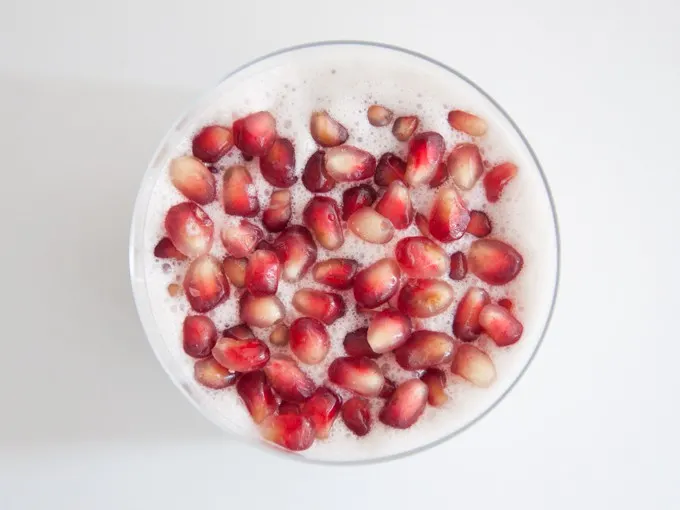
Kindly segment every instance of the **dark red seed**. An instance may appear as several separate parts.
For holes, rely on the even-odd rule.
[[[213,357],[222,365],[230,370],[243,373],[258,370],[265,366],[271,356],[268,347],[260,340],[253,338],[243,340],[229,337],[223,337],[218,340],[212,350]]]
[[[154,256],[158,258],[168,259],[185,260],[188,258],[176,248],[172,242],[168,237],[164,237],[159,241],[154,250]]]
[[[461,280],[465,278],[468,270],[467,265],[467,261],[465,256],[463,252],[457,251],[451,255],[450,262],[450,271],[449,275],[452,280]]]
[[[467,227],[466,232],[480,238],[488,235],[491,233],[492,229],[491,223],[489,217],[482,211],[474,210],[470,212],[470,221]]]
[[[196,361],[194,368],[194,377],[197,382],[206,387],[212,389],[222,389],[233,385],[236,381],[239,375],[235,372],[229,370],[221,365],[211,356],[206,358]]]
[[[341,409],[341,402],[337,395],[327,388],[323,387],[319,387],[314,393],[302,406],[301,414],[309,418],[314,425],[317,439],[326,439],[329,435],[330,430]]]
[[[350,332],[345,336],[343,344],[345,351],[349,356],[360,357],[378,358],[380,354],[374,352],[368,343],[367,338],[367,334],[368,328],[363,327]]]
[[[295,151],[291,141],[283,138],[278,138],[272,145],[264,156],[259,161],[261,173],[264,179],[272,185],[281,188],[287,188],[293,185],[297,180],[295,173]]]
[[[215,163],[229,151],[233,146],[233,135],[229,128],[217,125],[211,125],[203,128],[194,138],[192,142],[192,151],[194,156],[207,163]]]
[[[314,193],[324,193],[329,191],[335,187],[335,180],[326,172],[324,159],[325,157],[325,151],[319,150],[312,154],[308,160],[303,171],[302,178],[303,185],[310,191]]]
[[[406,168],[406,162],[391,152],[387,152],[380,157],[375,171],[374,180],[377,186],[386,187],[396,180],[403,181]]]
[[[254,422],[259,424],[269,416],[273,415],[276,411],[278,406],[276,399],[271,387],[262,371],[259,370],[242,375],[237,384],[237,391],[247,408]]]
[[[343,404],[341,411],[342,418],[346,426],[359,437],[364,436],[370,432],[372,422],[370,410],[370,405],[367,400],[359,397],[353,397]]]
[[[190,356],[197,358],[203,358],[209,356],[211,351],[217,340],[217,330],[212,320],[208,316],[194,315],[190,315],[185,318],[183,325],[183,347],[185,352]]]
[[[352,214],[359,209],[365,206],[371,206],[375,201],[377,197],[376,191],[370,186],[366,184],[362,184],[348,189],[343,192],[343,220],[347,221]]]

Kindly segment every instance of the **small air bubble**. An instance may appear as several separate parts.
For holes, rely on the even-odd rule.
[[[172,267],[169,263],[164,263],[162,266],[162,268],[163,272],[167,273],[170,272],[170,271]]]
[[[285,120],[283,124],[284,128],[288,129],[292,126],[292,122],[289,120]]]

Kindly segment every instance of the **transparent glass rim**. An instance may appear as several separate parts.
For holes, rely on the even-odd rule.
[[[552,192],[544,171],[533,149],[527,139],[511,117],[488,93],[462,73],[432,58],[417,52],[390,44],[356,40],[331,40],[307,43],[283,48],[256,58],[236,68],[221,78],[217,84],[202,94],[178,117],[159,144],[143,176],[135,202],[130,235],[129,260],[132,290],[138,314],[147,338],[159,362],[174,384],[199,411],[229,436],[236,436],[219,423],[216,414],[196,401],[179,379],[177,375],[168,365],[165,356],[151,338],[160,334],[152,312],[145,277],[143,254],[136,248],[144,244],[143,238],[150,193],[156,180],[151,180],[152,163],[157,160],[160,153],[173,132],[195,108],[195,106],[208,97],[223,82],[250,67],[277,56],[311,48],[327,46],[360,46],[384,49],[418,58],[443,69],[467,83],[493,105],[515,131],[531,157],[541,178],[551,208],[556,244],[556,268],[552,301],[538,341],[524,366],[502,394],[481,413],[464,426],[430,443],[395,454],[360,460],[325,460],[309,458],[303,455],[295,454],[249,438],[238,436],[239,440],[264,451],[286,458],[317,465],[335,465],[350,466],[375,464],[404,458],[431,449],[461,434],[490,413],[509,394],[529,368],[544,340],[555,309],[561,273],[561,245],[557,213]]]

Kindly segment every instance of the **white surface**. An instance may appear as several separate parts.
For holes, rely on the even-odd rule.
[[[102,509],[240,507],[316,508],[427,507],[552,509],[595,508],[679,508],[680,411],[678,405],[680,347],[677,331],[679,264],[677,196],[680,179],[677,150],[680,78],[680,7],[673,1],[536,2],[391,2],[388,12],[364,0],[336,6],[311,2],[187,2],[171,13],[164,2],[8,2],[0,4],[0,107],[2,151],[0,210],[3,214],[1,299],[0,412],[0,509]],[[145,340],[131,301],[127,270],[127,235],[136,186],[154,147],[170,123],[194,96],[232,67],[280,46],[327,38],[367,38],[409,47],[452,65],[480,84],[510,113],[531,142],[546,171],[556,199],[562,232],[563,268],[558,307],[546,340],[528,374],[496,410],[456,440],[407,460],[360,468],[327,468],[295,464],[229,441],[200,417],[166,379]]]

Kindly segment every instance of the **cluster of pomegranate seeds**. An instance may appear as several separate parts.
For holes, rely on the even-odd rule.
[[[327,439],[338,416],[357,437],[369,434],[375,419],[392,428],[403,429],[412,426],[429,406],[440,407],[448,404],[447,385],[464,381],[483,388],[492,384],[497,374],[491,357],[474,342],[483,334],[501,348],[519,341],[524,328],[513,312],[513,301],[506,297],[494,302],[485,286],[503,286],[516,278],[524,264],[521,253],[496,237],[487,212],[469,209],[463,194],[481,182],[488,202],[496,203],[519,170],[509,161],[487,168],[475,138],[484,136],[488,128],[485,120],[467,111],[451,110],[447,120],[452,129],[465,134],[468,140],[448,149],[441,133],[419,130],[420,118],[410,115],[397,116],[386,106],[375,104],[367,108],[367,122],[378,128],[390,126],[399,146],[393,151],[376,156],[346,143],[351,135],[346,127],[327,111],[315,111],[310,115],[309,132],[317,146],[300,171],[296,162],[295,140],[279,137],[274,116],[263,110],[236,120],[231,127],[212,124],[201,129],[192,140],[192,154],[178,157],[169,164],[170,183],[188,200],[171,207],[165,216],[165,235],[153,249],[157,259],[173,259],[184,268],[183,282],[168,285],[171,297],[184,293],[192,311],[184,320],[182,331],[183,350],[195,360],[195,381],[215,391],[236,385],[236,391],[264,438],[294,452],[309,448],[316,439]],[[350,235],[372,245],[386,245],[402,230],[409,232],[381,259],[362,267],[354,258],[331,257],[328,253],[340,249]],[[346,333],[342,341],[345,355],[329,359],[333,345],[339,342],[327,329],[346,314],[349,305],[366,319],[367,325]],[[209,313],[230,297],[230,284],[235,290],[241,323],[227,328],[220,334]],[[202,208],[217,201],[233,221],[218,230],[226,255],[221,261],[212,256],[216,225]],[[277,296],[280,282],[297,283],[308,276],[319,288],[297,287],[288,310]],[[436,188],[428,215],[417,211],[411,195],[418,187]],[[259,167],[262,178],[274,187],[265,209],[261,209],[251,171]],[[302,225],[293,224],[293,186],[303,186],[314,195],[300,207]],[[427,330],[420,320],[451,313],[452,331]],[[395,383],[384,375],[386,353],[410,376]],[[250,167],[238,163],[224,168],[217,164],[235,145],[245,162],[258,158]],[[301,366],[322,364],[328,364],[324,385],[317,385]],[[460,297],[449,281],[460,282],[474,279]],[[455,250],[455,242],[466,235],[472,240],[468,250]],[[342,185],[342,204],[324,194]],[[251,328],[270,328],[265,342]],[[371,398],[381,403],[381,411],[373,416]],[[222,172],[221,197],[216,177]]]

